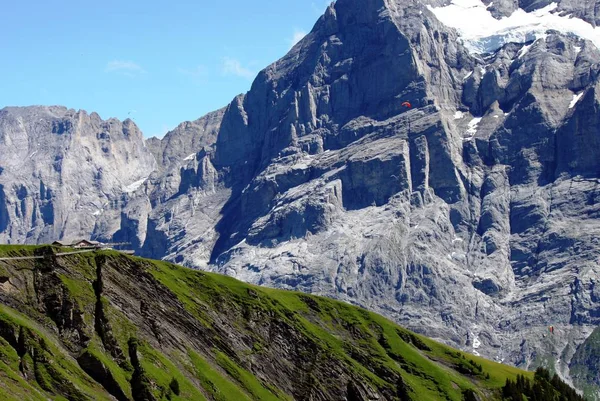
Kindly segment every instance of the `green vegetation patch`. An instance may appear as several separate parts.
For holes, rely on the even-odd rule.
[[[5,281],[11,276],[8,271],[3,265],[2,267],[2,263],[7,263],[5,262],[1,262],[0,260],[0,284],[1,284]]]
[[[77,280],[63,274],[62,273],[59,277],[67,289],[71,297],[77,302],[81,309],[83,309],[91,305],[92,307],[95,303],[96,299],[92,283],[84,280]]]
[[[211,328],[212,322],[207,310],[219,310],[225,307],[239,311],[241,315],[245,312],[260,311],[274,313],[284,318],[292,316],[297,312],[282,305],[273,297],[265,296],[265,289],[247,284],[233,278],[216,274],[187,269],[162,261],[152,261],[152,264],[146,263],[152,276],[170,290],[193,316],[207,327]],[[242,330],[241,322],[232,322],[238,324]]]
[[[20,359],[19,355],[17,353],[16,349],[3,338],[0,335],[0,361],[4,362],[8,366],[14,370],[18,370],[18,367]]]
[[[146,375],[153,383],[153,392],[156,398],[160,400],[166,399],[175,401],[178,400],[207,400],[204,396],[187,377],[183,375],[182,371],[172,363],[169,359],[153,348],[146,341],[140,341],[138,350],[142,357],[141,360],[142,366]],[[172,389],[174,378],[177,383],[180,395],[175,394]]]
[[[191,314],[201,323],[207,327],[211,327],[211,321],[206,312],[209,308],[206,302],[206,298],[202,290],[204,290],[203,281],[205,273],[197,271],[187,270],[178,266],[166,262],[158,261],[154,261],[151,263],[143,263],[149,267],[150,272],[156,280],[169,289],[183,305],[187,311]],[[133,260],[140,259],[133,257],[129,257]]]
[[[95,338],[90,345],[84,352],[88,352],[93,357],[102,363],[110,373],[118,385],[122,392],[130,398],[131,398],[131,386],[130,388],[131,373],[122,369],[112,358],[111,356],[104,353],[100,344],[99,346],[99,339]]]
[[[249,400],[252,399],[235,384],[222,375],[211,366],[208,362],[195,352],[190,350],[188,354],[193,366],[193,374],[197,377],[205,391],[216,401],[226,401]]]
[[[40,390],[29,383],[15,370],[10,366],[1,361],[0,362],[0,399],[4,401],[21,401],[25,400],[38,401],[46,401],[48,396],[43,395]]]
[[[102,298],[103,307],[108,318],[112,333],[116,340],[120,348],[126,355],[128,347],[128,342],[131,337],[138,337],[138,329],[122,312],[111,306],[109,302],[106,298]]]
[[[40,245],[21,245],[17,246],[11,245],[0,245],[0,257],[13,257],[28,256],[32,256],[35,250],[42,248],[46,246]]]
[[[84,279],[89,281],[90,283],[97,279],[96,270],[95,256],[96,252],[92,253],[75,254],[66,256],[61,259],[64,265],[66,265],[72,273],[74,273],[78,276],[80,276]],[[73,249],[61,249],[57,251],[66,252],[73,251]]]
[[[261,400],[270,400],[275,401],[281,399],[274,394],[261,384],[261,382],[252,374],[239,366],[223,353],[219,351],[215,351],[216,359],[218,364],[248,392],[254,399]]]
[[[35,328],[35,324],[30,324],[27,318],[15,311],[3,305],[0,305],[0,321],[4,326],[13,325],[20,334],[19,343],[27,354],[29,363],[32,367],[36,382],[43,389],[52,394],[63,396],[71,400],[83,400],[89,398],[102,400],[108,398],[102,388],[86,374],[81,369],[68,355],[64,353],[47,337]]]
[[[403,340],[400,336],[396,326],[382,318],[378,322],[382,330],[380,342],[390,356],[400,367],[405,372],[402,376],[408,386],[414,399],[430,400],[447,399],[459,401],[463,399],[463,390],[475,388],[474,384],[451,369],[451,364],[446,367],[435,362],[421,351]]]

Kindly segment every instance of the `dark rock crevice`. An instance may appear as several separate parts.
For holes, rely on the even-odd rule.
[[[98,256],[96,259],[96,279],[93,284],[96,299],[94,319],[95,317],[94,327],[96,332],[100,338],[104,347],[117,362],[120,366],[126,366],[127,360],[114,335],[113,334],[111,325],[106,312],[102,296],[103,290],[103,285],[102,271],[105,260],[105,256]]]
[[[150,381],[146,375],[139,358],[138,351],[139,341],[133,337],[128,340],[129,350],[129,356],[134,370],[130,382],[134,401],[157,401],[152,392]]]
[[[76,359],[80,367],[119,401],[130,401],[129,397],[124,393],[117,381],[112,374],[110,370],[106,367],[104,363],[88,350],[86,350]]]
[[[102,296],[104,284],[102,274],[102,270],[104,262],[104,256],[95,257],[96,267],[96,279],[93,283],[94,292],[96,299],[94,310],[94,329],[101,341],[104,348],[123,370],[130,370],[131,367],[113,334],[112,329],[106,311]],[[86,349],[78,356],[77,361],[80,367],[119,401],[130,401],[117,381],[108,367],[90,349]]]

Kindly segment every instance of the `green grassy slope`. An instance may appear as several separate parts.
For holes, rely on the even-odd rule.
[[[0,256],[47,255],[43,260],[0,261],[0,400],[48,399],[95,400],[115,398],[121,400],[236,400],[348,399],[431,400],[502,399],[501,388],[508,379],[515,380],[518,374],[534,377],[529,373],[457,351],[406,330],[380,316],[344,303],[304,294],[257,287],[224,276],[191,270],[163,262],[151,261],[106,251],[55,258],[51,247],[18,247],[0,246]]]

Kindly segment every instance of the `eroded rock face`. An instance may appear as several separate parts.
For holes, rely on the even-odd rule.
[[[378,311],[415,330],[466,350],[531,369],[546,360],[556,361],[554,368],[568,378],[568,362],[576,349],[600,322],[597,286],[600,226],[596,198],[600,173],[598,162],[598,77],[600,52],[591,42],[553,32],[533,43],[505,45],[492,54],[471,56],[453,31],[442,25],[422,2],[409,0],[337,0],[318,21],[312,32],[283,58],[260,73],[247,94],[238,96],[223,110],[177,129],[162,142],[152,141],[150,148],[160,164],[145,171],[150,178],[131,191],[106,190],[115,209],[90,223],[82,216],[81,231],[130,242],[144,255],[226,273],[251,282],[331,296]],[[38,173],[25,169],[25,184],[16,183],[14,166],[3,161],[0,188],[0,233],[13,242],[36,221],[51,233],[69,232],[71,222],[48,217],[78,207],[54,202],[57,185],[26,184]],[[61,117],[46,126],[30,125],[56,136],[74,131],[77,121]],[[519,7],[533,11],[546,2],[493,2],[498,18]],[[590,23],[596,12],[582,2],[561,1],[558,9],[573,9]],[[9,142],[22,125],[3,122],[2,142],[19,149],[22,143]],[[29,242],[42,242],[51,235],[35,234]],[[17,121],[8,110],[1,121]],[[140,147],[140,161],[149,154]],[[550,324],[557,329],[548,339]],[[428,1],[438,7],[446,2]]]
[[[156,167],[156,162],[144,144],[142,134],[131,120],[121,122],[114,119],[104,121],[95,113],[89,114],[60,107],[28,107],[24,108],[5,108],[0,111],[0,163],[2,170],[0,177],[0,240],[5,243],[38,243],[51,242],[59,238],[98,237],[110,238],[119,224],[121,211],[127,202],[128,194],[141,184]]]

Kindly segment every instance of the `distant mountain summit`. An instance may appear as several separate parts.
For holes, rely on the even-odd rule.
[[[600,179],[598,94],[600,53],[596,44],[597,3],[593,2],[439,1],[339,0],[328,8],[309,34],[284,57],[259,73],[248,93],[235,98],[225,109],[178,128],[163,139],[144,142],[132,122],[103,122],[85,114],[64,111],[42,126],[35,107],[24,118],[7,108],[0,115],[0,232],[5,241],[37,243],[65,235],[130,243],[143,255],[225,273],[253,283],[331,296],[378,311],[412,329],[467,351],[525,368],[548,367],[598,399],[599,381],[592,374],[593,332],[600,323],[598,184]],[[29,157],[41,137],[47,166],[65,158],[72,169],[60,174]],[[110,149],[105,133],[124,143]],[[15,148],[20,157],[8,156]]]

